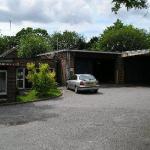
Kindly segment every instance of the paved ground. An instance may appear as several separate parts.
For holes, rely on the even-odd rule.
[[[73,92],[64,90],[64,96],[54,101],[47,101],[28,104],[13,106],[0,106],[0,150],[149,150],[150,148],[150,88],[138,87],[104,87],[100,89],[98,94],[92,94],[88,93],[80,94],[76,94]]]

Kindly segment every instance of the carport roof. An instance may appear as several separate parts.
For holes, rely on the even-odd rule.
[[[71,52],[84,53],[91,53],[104,54],[118,55],[121,55],[123,53],[119,52],[106,52],[102,51],[104,52],[100,51],[96,51],[84,50],[69,50],[63,49],[65,50],[59,50],[46,53],[40,54],[37,56],[53,55],[59,53],[67,52]]]
[[[143,50],[126,51],[124,52],[116,52],[104,51],[106,52],[102,51],[104,52],[100,51],[96,51],[82,50],[69,50],[63,49],[65,50],[59,50],[46,53],[40,54],[37,56],[43,56],[50,55],[52,58],[55,54],[59,53],[70,52],[80,53],[99,54],[104,54],[113,55],[117,55],[123,57],[127,57],[141,55],[148,55],[150,54],[150,50],[149,49]]]
[[[128,51],[122,52],[122,55],[120,56],[125,57],[135,56],[142,55],[150,55],[150,50],[148,49],[144,50],[140,50],[132,51]]]

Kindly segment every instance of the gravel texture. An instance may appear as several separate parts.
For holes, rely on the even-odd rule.
[[[8,106],[0,106],[0,150],[149,150],[150,148],[150,87],[116,87],[104,86],[99,89],[99,93],[95,94],[89,93],[85,93],[75,94],[73,91],[63,90],[64,95],[54,101],[43,101],[34,103]]]

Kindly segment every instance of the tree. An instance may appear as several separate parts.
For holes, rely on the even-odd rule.
[[[26,27],[28,28],[24,28],[21,30],[16,34],[16,38],[18,38],[18,39],[22,37],[22,36],[26,36],[28,34],[32,34],[33,33],[37,35],[44,36],[44,37],[48,36],[48,34],[46,30],[38,28],[36,29],[30,28],[32,27]]]
[[[146,49],[150,47],[149,42],[148,34],[144,30],[136,28],[131,25],[123,25],[123,23],[119,20],[117,20],[114,24],[114,25],[107,28],[99,38],[98,42],[96,44],[97,47],[96,48],[97,50],[112,51],[127,51],[131,50]]]
[[[9,50],[14,47],[15,47],[16,44],[14,38],[16,37],[10,36],[2,36],[1,34],[0,39],[0,54],[1,54],[7,50]]]
[[[87,44],[87,49],[91,50],[96,49],[96,44],[98,41],[98,37],[92,37],[88,43]]]
[[[56,32],[50,36],[50,39],[53,49],[57,50],[58,49],[84,49],[86,45],[84,37],[75,32],[66,31],[62,32],[64,33]]]
[[[38,72],[37,69],[34,63],[28,63],[27,66],[28,72],[27,79],[32,83],[33,87],[33,89],[37,92],[38,96],[47,96],[49,91],[51,90],[49,89],[55,89],[56,87],[55,76],[55,72],[50,72],[49,69],[49,65],[47,64],[40,64],[39,67]]]
[[[141,9],[148,8],[148,4],[147,0],[112,0],[113,6],[112,7],[112,11],[116,13],[118,12],[118,11],[122,6],[123,4],[127,9],[128,10],[133,8],[137,9]]]
[[[37,56],[38,54],[47,52],[52,50],[52,48],[48,38],[38,35],[31,33],[32,34],[28,34],[25,36],[21,37],[18,47],[18,56],[20,57],[27,58],[31,58]]]
[[[45,30],[40,28],[34,29],[30,27],[26,27],[28,28],[24,28],[21,30],[16,34],[15,39],[16,45],[19,43],[21,38],[28,35],[29,34],[34,34],[38,36],[47,37],[48,37],[48,32]]]

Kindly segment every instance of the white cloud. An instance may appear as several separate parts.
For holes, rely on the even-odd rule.
[[[29,21],[33,21],[41,23],[41,22],[46,23],[54,21],[70,23],[71,24],[76,24],[82,22],[91,22],[91,11],[89,6],[86,2],[85,0],[76,1],[72,0],[61,0],[63,1],[57,0],[42,0],[17,0],[9,1],[11,0],[6,0],[5,7],[7,6],[8,10],[0,9],[0,20],[1,22],[5,22],[9,19],[11,19],[15,22]],[[2,6],[4,7],[4,3]],[[0,0],[1,3],[2,0]]]
[[[149,29],[150,25],[149,16],[150,18],[150,11],[146,15],[147,10],[134,10],[128,11],[124,8],[121,9],[117,15],[111,12],[111,0],[53,0],[4,0],[0,0],[0,29],[1,33],[9,35],[13,35],[21,29],[29,26],[35,28],[39,27],[48,30],[49,33],[53,33],[55,31],[62,31],[67,30],[76,31],[84,35],[89,39],[91,36],[98,35],[108,26],[114,23],[119,17],[122,21],[127,24],[132,24],[138,27],[142,28]],[[12,29],[10,32],[9,20],[12,20]]]

